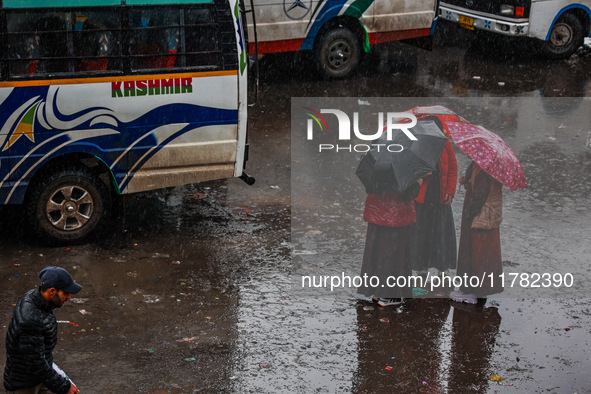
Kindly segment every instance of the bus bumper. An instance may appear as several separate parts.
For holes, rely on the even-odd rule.
[[[506,20],[500,17],[492,18],[488,16],[484,16],[472,11],[447,5],[442,3],[440,6],[439,15],[441,19],[460,24],[463,27],[472,30],[477,29],[512,36],[527,36],[529,31],[529,23],[527,18]]]

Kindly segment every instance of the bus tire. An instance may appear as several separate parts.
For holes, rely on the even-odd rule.
[[[104,182],[85,168],[76,167],[61,170],[42,178],[39,182],[33,184],[27,203],[27,215],[32,227],[38,236],[48,243],[53,244],[79,243],[85,241],[98,230],[110,208],[110,197],[108,189]]]
[[[358,39],[353,32],[346,28],[341,27],[330,31],[322,37],[317,50],[317,63],[319,71],[325,76],[332,79],[341,78],[351,75],[359,64],[361,57],[361,46]]]
[[[573,54],[583,43],[583,27],[581,21],[574,14],[566,13],[559,18],[554,25],[550,33],[548,41],[545,41],[543,45],[543,51],[546,56],[550,58],[557,59],[567,58]]]

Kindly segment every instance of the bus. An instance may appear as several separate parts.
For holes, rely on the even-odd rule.
[[[2,48],[0,90],[0,204],[24,204],[24,214],[37,235],[53,243],[71,243],[86,240],[97,231],[118,195],[239,176],[250,184],[255,180],[243,172],[248,155],[247,132],[247,47],[239,0],[1,0],[0,31]]]
[[[454,22],[465,28],[472,30],[477,29],[515,37],[530,37],[539,40],[543,52],[547,57],[557,59],[570,57],[584,42],[584,38],[589,36],[591,32],[591,0],[574,1],[570,0],[503,0],[485,1],[445,0],[440,3],[440,18]]]
[[[331,78],[340,78],[348,76],[357,68],[364,53],[369,53],[372,45],[388,42],[429,36],[433,34],[437,18],[437,0],[253,0],[245,6],[250,7],[247,22],[249,30],[248,36],[257,38],[250,42],[250,53],[265,54],[296,51],[306,51],[314,53],[316,65],[322,75]]]

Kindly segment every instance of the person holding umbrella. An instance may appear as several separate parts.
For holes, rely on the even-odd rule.
[[[502,186],[506,185],[510,190],[525,189],[527,184],[523,170],[513,150],[497,135],[482,127],[463,123],[452,122],[447,124],[450,133],[457,146],[473,160],[459,181],[466,188],[462,216],[460,242],[458,257],[457,275],[462,276],[483,278],[493,274],[492,278],[498,278],[503,271],[501,255],[500,232],[499,228],[502,220]],[[475,304],[489,295],[502,292],[503,288],[499,280],[486,280],[479,286],[470,288],[465,285],[457,291],[451,292],[450,297],[453,301]]]
[[[410,226],[416,219],[414,200],[417,196],[424,177],[430,175],[437,165],[437,161],[448,140],[433,122],[419,122],[411,131],[418,140],[413,141],[402,135],[397,135],[391,140],[386,140],[384,135],[374,142],[370,151],[363,157],[356,173],[364,185],[368,194],[365,201],[364,220],[369,223],[361,270],[361,277],[376,278],[380,281],[373,286],[367,283],[358,288],[358,293],[369,296],[381,306],[401,306],[405,299],[412,297],[412,287],[408,282],[404,286],[404,281],[412,275],[412,262],[410,258],[411,233]],[[396,144],[404,149],[397,152],[390,152],[381,148],[389,144]]]
[[[426,277],[428,269],[435,268],[440,273],[448,274],[449,270],[456,268],[456,232],[451,204],[455,195],[457,176],[457,164],[454,152],[450,142],[448,142],[438,162],[437,169],[432,175],[428,177],[422,185],[418,196],[415,200],[415,207],[417,214],[417,221],[412,226],[412,241],[411,252],[413,263],[413,268],[421,276]]]
[[[502,184],[489,175],[472,160],[460,182],[466,189],[462,214],[460,241],[458,256],[457,276],[475,276],[482,278],[492,273],[496,279],[503,272],[501,255],[500,232],[499,227],[502,220]],[[477,304],[479,299],[484,299],[489,295],[502,292],[501,281],[494,281],[490,287],[490,281],[485,281],[482,286],[471,288],[464,286],[458,291],[451,292],[450,297],[453,301]]]
[[[435,170],[432,175],[428,177],[422,185],[418,196],[415,200],[415,207],[417,218],[416,222],[411,226],[412,233],[411,242],[411,255],[413,263],[413,268],[421,277],[426,278],[429,269],[434,268],[441,274],[449,275],[449,269],[456,269],[457,253],[456,232],[451,204],[455,195],[457,180],[457,162],[451,142],[447,142],[439,159]],[[406,111],[413,113],[419,119],[434,121],[448,138],[452,139],[444,122],[468,122],[447,108],[440,106],[419,106]]]
[[[381,306],[401,306],[404,302],[404,298],[412,297],[412,290],[410,286],[402,287],[386,286],[388,278],[409,277],[412,273],[412,265],[410,257],[410,250],[411,232],[410,225],[416,221],[416,215],[414,201],[424,180],[421,178],[401,193],[393,192],[374,194],[368,194],[365,202],[364,219],[368,224],[365,246],[361,271],[362,276],[379,278],[380,287],[361,287],[357,289],[359,293],[370,297]]]

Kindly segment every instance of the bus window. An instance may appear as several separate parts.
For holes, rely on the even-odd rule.
[[[76,60],[75,65],[75,71],[93,71],[122,70],[120,54],[120,41],[121,43],[117,14],[113,12],[103,11],[104,12],[95,11],[91,12],[74,12],[73,20],[75,20],[73,36],[73,49]]]
[[[134,10],[130,11],[131,45],[130,44],[131,66],[132,70],[141,70],[183,67],[199,67],[206,66],[219,68],[222,63],[222,52],[223,38],[214,20],[211,9],[207,8],[176,9],[150,9]]]
[[[209,9],[193,9],[188,11],[185,18],[186,24],[187,62],[187,66],[212,66],[221,63],[220,57],[219,45],[215,27],[213,23],[213,18]]]
[[[9,71],[12,76],[25,75],[40,75],[92,71],[121,70],[122,66],[120,55],[120,33],[117,14],[112,12],[53,12],[13,12],[7,13],[7,35],[9,65]]]
[[[130,40],[131,70],[138,70],[172,68],[177,66],[176,55],[179,49],[180,27],[180,14],[181,10],[177,9],[170,10],[160,9],[144,9],[130,11],[130,21],[131,35]]]
[[[68,52],[66,35],[68,22],[70,18],[69,13],[61,12],[16,12],[7,14],[6,18],[7,28],[7,41],[9,57],[15,59],[9,64],[10,74],[15,75],[45,73],[56,73],[68,71],[69,65],[66,57]]]
[[[36,34],[25,38],[25,54],[24,58],[30,59],[26,67],[25,74],[36,74],[39,66],[40,50],[40,36]]]

